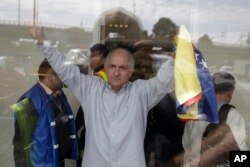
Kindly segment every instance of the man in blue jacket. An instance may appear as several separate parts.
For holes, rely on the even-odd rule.
[[[14,110],[15,122],[15,132],[13,140],[15,166],[21,167],[28,166],[37,167],[41,166],[46,167],[64,167],[64,158],[77,159],[78,151],[77,146],[76,133],[73,114],[64,92],[62,91],[63,83],[58,77],[46,59],[40,65],[38,71],[39,81],[34,86],[21,96],[17,103],[10,107]]]

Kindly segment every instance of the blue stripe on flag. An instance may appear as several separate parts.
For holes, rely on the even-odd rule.
[[[202,90],[203,98],[203,100],[199,102],[199,113],[201,114],[205,114],[207,118],[208,121],[212,123],[218,123],[219,121],[218,116],[218,112],[216,98],[213,84],[211,75],[208,68],[204,58],[201,52],[197,49],[195,49],[196,63],[198,75]]]

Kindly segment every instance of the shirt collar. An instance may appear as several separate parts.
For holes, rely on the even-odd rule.
[[[44,89],[47,95],[52,95],[53,91],[44,84],[42,82],[38,81],[38,82]]]
[[[217,104],[218,109],[220,109],[222,105],[227,104],[223,101],[218,101]]]
[[[118,94],[120,92],[125,91],[128,86],[130,82],[128,81],[127,83],[123,85],[121,89],[116,93]],[[106,86],[107,87],[109,91],[113,91],[114,92],[111,87],[111,85],[107,83]]]
[[[38,81],[38,82],[44,89],[47,95],[54,95],[55,98],[58,94],[60,96],[62,94],[61,90],[59,90],[55,92],[54,92],[44,84],[42,82]]]

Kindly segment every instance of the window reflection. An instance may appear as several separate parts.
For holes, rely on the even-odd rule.
[[[164,55],[168,55],[174,52],[175,36],[178,32],[179,26],[183,24],[188,28],[194,43],[202,52],[208,65],[209,69],[212,74],[219,71],[224,71],[233,74],[237,82],[235,89],[234,95],[231,102],[243,116],[246,122],[248,144],[250,141],[250,105],[249,100],[250,90],[249,86],[250,76],[250,60],[249,56],[250,48],[250,16],[249,12],[250,2],[246,1],[218,1],[212,0],[208,1],[192,0],[171,1],[161,0],[135,0],[131,1],[113,0],[108,2],[100,0],[94,0],[90,2],[58,0],[51,1],[45,0],[9,0],[5,0],[1,3],[0,10],[0,96],[0,138],[0,158],[1,166],[13,166],[12,144],[11,140],[13,136],[13,114],[8,108],[11,104],[15,103],[21,94],[37,81],[37,69],[42,59],[39,52],[36,48],[35,43],[30,37],[27,32],[26,25],[35,24],[44,26],[47,35],[50,39],[53,45],[58,48],[66,54],[73,50],[88,50],[93,43],[108,41],[110,49],[117,45],[117,40],[119,40],[119,46],[125,46],[130,49],[137,41],[137,55],[146,54],[150,56],[149,60],[153,62],[153,68],[149,70],[147,62],[139,59],[141,71],[137,71],[139,76],[148,78],[154,75],[160,64],[165,60]],[[67,88],[66,93],[74,111],[77,111],[79,104]],[[113,15],[109,14],[116,9],[117,14]],[[68,162],[70,166],[74,166],[74,162]],[[151,159],[155,152],[152,152]]]

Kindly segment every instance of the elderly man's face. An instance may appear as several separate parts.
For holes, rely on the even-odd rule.
[[[129,56],[127,52],[121,49],[118,49],[114,51],[111,56],[105,67],[105,71],[107,75],[109,84],[110,84],[112,89],[116,92],[117,92],[121,89],[123,85],[127,83],[133,72],[133,71],[129,66]]]

